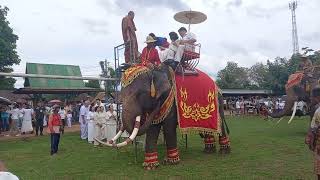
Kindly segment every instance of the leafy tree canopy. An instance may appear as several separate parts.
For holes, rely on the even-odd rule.
[[[7,14],[9,10],[7,7],[2,7],[0,4],[0,72],[11,72],[13,71],[12,66],[20,63],[20,60],[16,50],[16,43],[18,39],[18,36],[14,34],[12,28],[8,25],[10,24],[8,20],[7,19]],[[0,77],[0,89],[13,89],[14,87],[15,79],[11,78]]]
[[[277,57],[272,61],[268,60],[266,64],[260,63],[255,64],[249,68],[239,67],[237,63],[233,62],[228,62],[226,67],[218,72],[217,82],[220,88],[227,89],[231,88],[232,89],[240,88],[243,89],[268,89],[272,90],[276,94],[285,94],[285,85],[288,79],[289,75],[295,73],[299,68],[301,64],[301,59],[300,55],[294,55],[289,59]],[[307,57],[313,62],[314,65],[320,65],[320,52],[317,51]]]

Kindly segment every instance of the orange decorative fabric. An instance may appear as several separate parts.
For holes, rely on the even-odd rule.
[[[286,85],[285,86],[286,90],[287,89],[291,87],[300,83],[304,75],[303,72],[297,72],[297,73],[290,75]]]
[[[206,74],[198,70],[198,76],[184,76],[177,75],[175,76],[176,86],[176,100],[178,115],[178,120],[180,129],[182,133],[186,133],[190,131],[197,131],[206,134],[221,134],[221,127],[220,125],[221,121],[219,113],[218,98],[218,93],[219,89],[215,82]]]
[[[135,65],[137,66],[133,66],[128,69],[122,74],[121,81],[122,87],[126,87],[132,83],[138,76],[149,71],[149,69],[147,67],[139,65]]]

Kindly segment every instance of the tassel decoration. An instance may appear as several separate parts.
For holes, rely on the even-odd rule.
[[[154,97],[156,96],[156,91],[153,79],[152,78],[151,87],[151,97],[155,98]]]

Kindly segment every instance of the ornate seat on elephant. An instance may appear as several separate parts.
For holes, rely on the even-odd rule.
[[[184,49],[183,55],[181,61],[182,64],[185,69],[191,70],[195,70],[199,62],[200,58],[200,54],[201,44],[196,44],[194,45],[190,45],[186,46],[185,51]]]
[[[201,44],[198,44],[194,45],[189,45],[185,48],[180,64],[182,66],[177,68],[181,68],[177,70],[178,74],[189,75],[198,75],[198,73],[195,68],[196,68],[199,62],[200,58],[200,54]]]

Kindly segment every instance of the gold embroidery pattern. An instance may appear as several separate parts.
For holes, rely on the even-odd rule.
[[[146,67],[142,66],[135,66],[131,67],[124,72],[121,79],[121,83],[123,88],[128,86],[140,75],[149,71],[150,70]]]
[[[182,111],[182,116],[185,118],[190,118],[196,121],[203,120],[205,120],[213,116],[212,115],[211,113],[216,110],[215,103],[214,105],[215,96],[215,92],[210,90],[209,89],[208,98],[208,103],[206,106],[202,106],[198,103],[194,103],[193,105],[188,105],[186,102],[188,98],[188,94],[185,88],[180,88],[180,95],[181,99],[180,103],[180,107]]]

